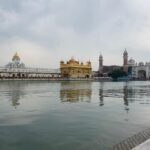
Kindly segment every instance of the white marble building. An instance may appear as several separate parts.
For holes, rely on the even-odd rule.
[[[150,79],[150,62],[145,62],[147,63],[142,62],[136,63],[134,59],[133,61],[132,57],[128,62],[128,67],[129,73],[131,69],[131,74],[132,78],[137,79],[148,79],[146,80]]]
[[[60,76],[60,69],[54,69],[38,68],[34,68],[26,67],[25,64],[20,61],[20,58],[18,54],[17,53],[13,56],[12,61],[13,62],[10,62],[6,65],[2,67],[0,67],[0,77],[1,79],[10,78],[34,78],[38,79],[39,77],[39,79],[44,78],[42,79],[49,78],[59,78]]]

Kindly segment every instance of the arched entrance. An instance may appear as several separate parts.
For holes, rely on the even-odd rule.
[[[87,78],[89,78],[89,75],[84,76]]]
[[[138,78],[141,79],[146,79],[146,71],[144,70],[139,70],[138,73]]]
[[[20,78],[21,77],[21,73],[18,73],[17,76],[18,77]]]
[[[13,74],[12,77],[15,78],[15,74]]]

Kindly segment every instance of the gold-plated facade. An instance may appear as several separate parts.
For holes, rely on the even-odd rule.
[[[60,61],[60,65],[61,77],[66,78],[90,78],[92,73],[92,71],[91,62],[89,61],[84,64],[83,62],[79,63],[81,62],[77,61],[72,57],[70,60],[65,63],[64,61]]]

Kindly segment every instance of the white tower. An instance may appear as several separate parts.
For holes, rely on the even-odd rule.
[[[103,74],[103,57],[100,53],[99,60],[99,74]]]

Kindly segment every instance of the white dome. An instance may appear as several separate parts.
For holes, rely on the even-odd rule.
[[[142,66],[144,66],[144,64],[145,63],[141,62],[137,65]]]
[[[135,60],[131,58],[130,58],[128,62],[128,65],[133,66],[135,65]]]

